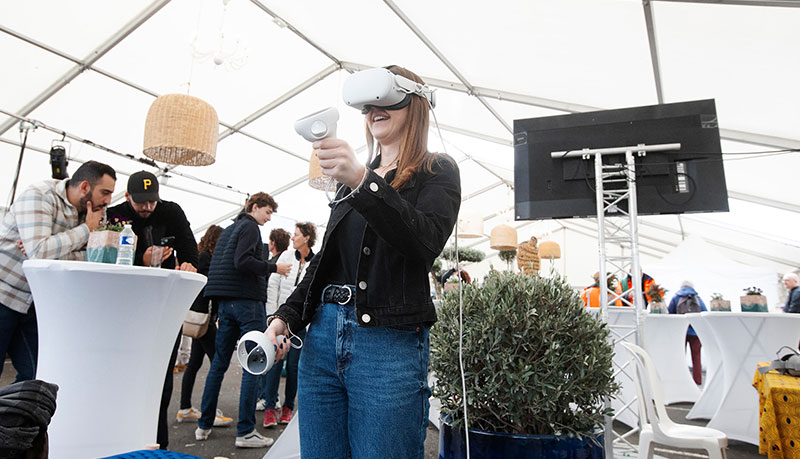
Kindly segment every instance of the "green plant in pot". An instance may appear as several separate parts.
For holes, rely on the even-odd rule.
[[[745,295],[740,297],[741,311],[744,312],[768,312],[767,299],[763,294],[763,290],[755,286],[744,288]]]
[[[730,312],[731,310],[730,301],[725,299],[721,293],[714,292],[711,296],[710,306],[711,311],[725,311]]]
[[[602,402],[618,390],[612,371],[613,350],[610,344],[608,328],[596,316],[585,311],[576,292],[557,273],[548,278],[503,272],[492,272],[481,285],[463,285],[463,354],[471,457],[541,457],[556,454],[560,457],[602,457],[603,451],[600,429],[609,411]],[[441,400],[443,421],[440,436],[440,458],[464,457],[464,423],[462,386],[459,365],[459,299],[457,295],[447,295],[438,311],[439,321],[431,333],[431,368],[437,379],[432,392]],[[576,455],[564,454],[563,447],[574,451]]]
[[[90,233],[87,244],[86,257],[86,261],[104,263],[115,263],[118,249],[118,243],[119,233],[124,229],[124,225],[131,223],[115,217],[113,220],[103,219],[98,227]]]
[[[664,298],[668,290],[655,283],[652,283],[646,293],[646,295],[650,300],[648,307],[651,313],[660,313],[664,314],[668,313],[666,304]]]
[[[502,261],[506,263],[508,271],[512,271],[512,262],[515,260],[517,252],[515,248],[511,250],[504,250],[498,252],[498,256]]]

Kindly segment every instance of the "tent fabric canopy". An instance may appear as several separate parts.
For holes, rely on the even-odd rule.
[[[430,150],[449,152],[461,165],[463,207],[484,214],[487,237],[467,242],[491,255],[474,270],[505,266],[489,247],[488,232],[502,222],[518,228],[520,242],[533,235],[550,237],[561,244],[564,256],[553,264],[577,285],[588,282],[597,265],[594,219],[513,222],[513,119],[711,98],[716,100],[731,208],[729,213],[642,217],[639,237],[644,268],[660,259],[689,235],[702,236],[734,261],[784,272],[797,268],[800,257],[800,207],[793,179],[800,168],[798,152],[741,154],[799,148],[800,96],[793,81],[800,72],[799,45],[800,2],[664,0],[502,0],[490,3],[473,1],[353,0],[348,2],[253,0],[155,0],[58,2],[51,0],[0,3],[0,45],[6,61],[0,80],[0,189],[11,190],[22,141],[18,116],[44,123],[29,133],[19,181],[21,187],[50,176],[47,153],[52,143],[66,137],[71,172],[83,161],[94,159],[111,164],[120,174],[115,199],[121,200],[128,175],[143,168],[160,174],[164,199],[180,202],[198,234],[213,223],[225,224],[239,211],[249,192],[266,191],[276,196],[280,210],[263,231],[280,226],[291,230],[295,221],[327,222],[327,199],[306,184],[310,145],[293,132],[294,120],[330,105],[340,108],[339,133],[366,159],[363,116],[342,104],[340,87],[351,71],[396,63],[412,70],[437,89],[436,127],[431,126]],[[145,115],[155,97],[171,93],[189,94],[209,102],[218,112],[220,138],[215,165],[196,168],[158,164],[158,169],[129,158],[141,158]]]

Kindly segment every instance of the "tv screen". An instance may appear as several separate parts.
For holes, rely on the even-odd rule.
[[[671,214],[728,211],[727,193],[714,99],[517,120],[514,121],[515,179],[515,220],[559,219],[596,216],[595,171],[594,157],[552,157],[551,153],[588,149],[680,143],[680,150],[649,152],[642,156],[635,154],[636,175],[627,179],[636,179],[638,215]],[[603,154],[604,165],[625,164],[625,154]],[[627,188],[626,176],[605,188]],[[619,208],[627,212],[626,201]]]

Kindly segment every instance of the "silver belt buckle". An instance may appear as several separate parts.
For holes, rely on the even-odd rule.
[[[342,305],[346,305],[352,298],[352,292],[349,288],[345,286],[337,287],[338,288],[342,288],[347,290],[348,296],[346,300],[342,301],[337,301],[338,304]]]

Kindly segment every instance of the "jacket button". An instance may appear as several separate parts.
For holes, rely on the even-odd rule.
[[[361,290],[366,290],[367,288],[367,283],[364,281],[360,281],[358,285]]]
[[[369,256],[371,253],[371,249],[368,247],[363,247],[363,250],[362,250],[364,254],[365,255]]]
[[[372,192],[377,192],[379,188],[378,184],[374,182],[371,182],[369,186],[369,187]]]
[[[365,313],[366,314],[363,314],[361,318],[363,323],[368,323],[371,321],[371,317],[370,315]]]

